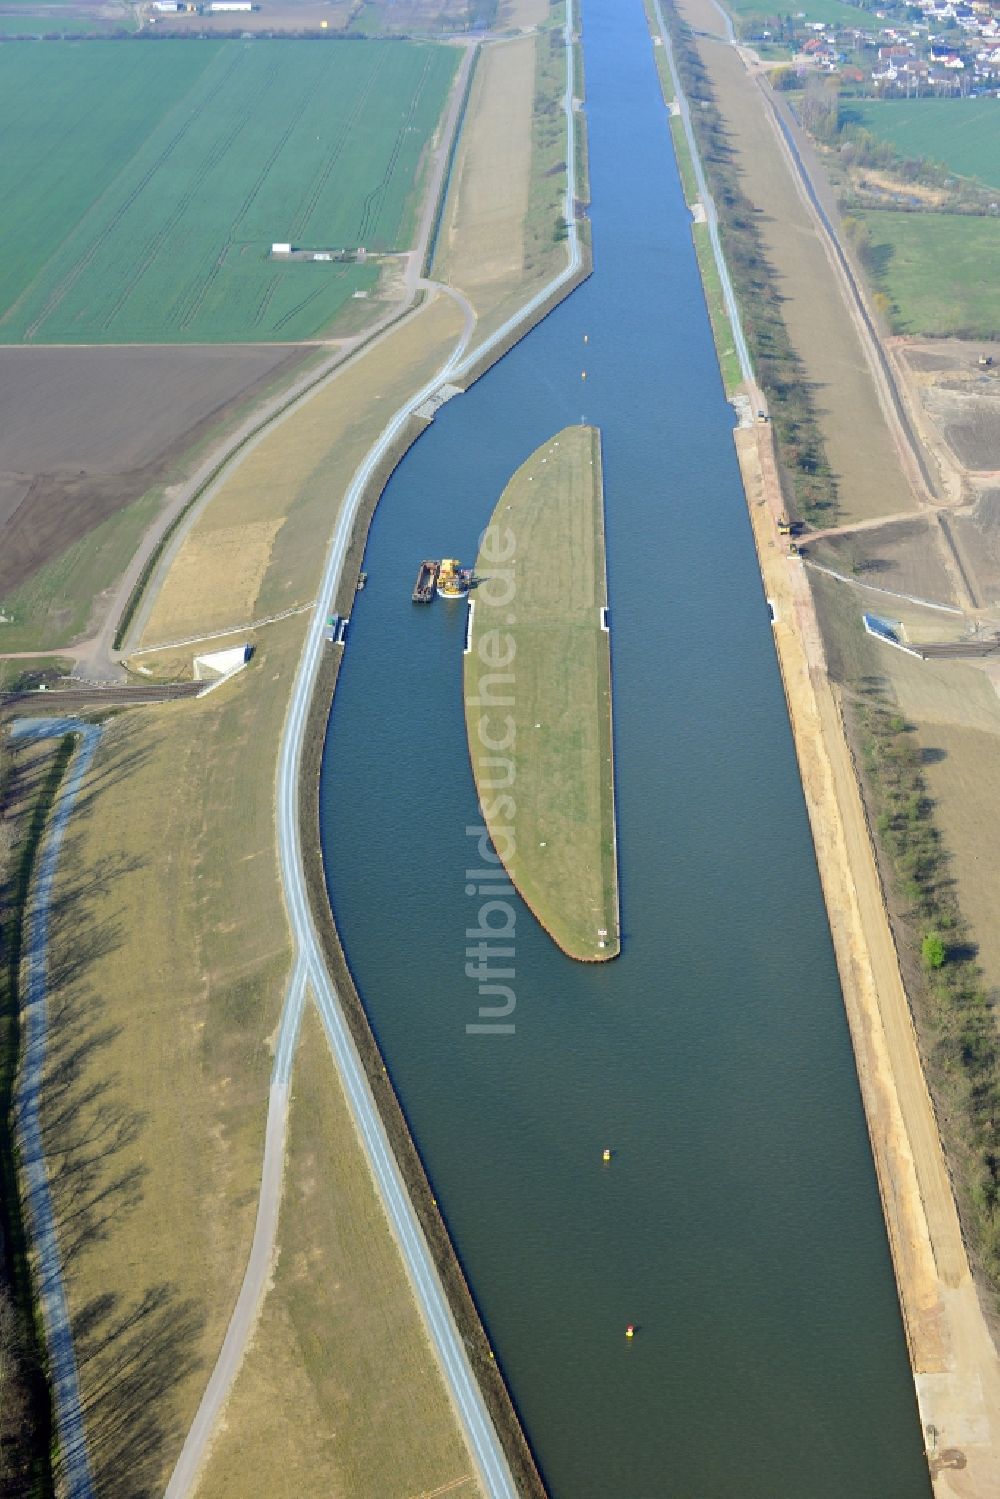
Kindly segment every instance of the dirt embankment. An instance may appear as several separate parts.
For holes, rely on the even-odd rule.
[[[805,569],[776,530],[786,504],[769,425],[739,430],[736,439],[762,572],[775,617],[774,631],[841,978],[894,1264],[930,1467],[937,1494],[982,1499],[1000,1492],[1000,1362],[973,1278],[875,855],[875,845]],[[953,587],[963,611],[973,594],[938,503],[932,506],[949,546],[935,572],[913,553],[922,544],[912,522],[900,527],[902,516],[932,504],[937,495],[909,493],[901,444],[890,440],[888,410],[860,388],[872,381],[865,360],[831,358],[830,330],[850,328],[854,315],[832,261],[818,241],[808,256],[800,252],[818,225],[789,156],[767,116],[767,100],[733,49],[714,41],[698,43],[729,138],[742,189],[763,219],[761,236],[780,287],[791,343],[815,389],[822,390],[821,426],[838,478],[859,564],[880,560],[922,587]],[[696,26],[721,30],[708,0],[678,0],[679,10]],[[829,637],[838,652],[857,634],[861,604],[854,586],[850,631]],[[982,424],[947,436],[981,447]],[[880,447],[883,473],[866,457],[863,439]],[[910,387],[901,394],[911,423],[918,404]],[[893,505],[885,504],[887,476],[895,482]],[[935,525],[923,520],[929,542]]]
[[[854,764],[845,735],[839,700],[829,677],[818,621],[802,563],[789,555],[776,530],[783,503],[769,427],[737,431],[736,440],[763,579],[775,614],[774,633],[853,1041],[931,1469],[938,1495],[986,1499],[1000,1491],[1000,1364],[984,1318],[969,1265],[931,1099],[928,1092]]]

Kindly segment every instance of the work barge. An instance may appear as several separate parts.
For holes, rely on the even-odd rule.
[[[418,573],[412,596],[414,603],[428,603],[433,600],[440,568],[440,562],[431,560],[425,560],[421,563]]]
[[[465,597],[474,584],[473,569],[461,567],[457,559],[446,558],[439,560],[425,559],[420,566],[412,596],[414,603],[430,603],[436,595],[451,599]]]

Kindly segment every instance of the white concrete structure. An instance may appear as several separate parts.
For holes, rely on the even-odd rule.
[[[271,255],[290,255],[292,251],[292,247],[291,243],[281,242],[274,242],[271,247]]]
[[[209,7],[211,12],[249,12],[253,9],[251,0],[213,0]]]
[[[236,647],[195,657],[193,662],[194,680],[217,684],[227,679],[245,667],[252,654],[252,648],[248,643]]]

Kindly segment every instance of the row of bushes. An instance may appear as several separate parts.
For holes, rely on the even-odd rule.
[[[923,970],[919,983],[910,985],[921,1024],[931,1079],[943,1109],[939,1110],[950,1159],[962,1163],[958,1186],[975,1252],[996,1293],[1000,1294],[1000,1043],[993,1003],[984,988],[948,869],[948,858],[935,824],[919,751],[910,726],[883,702],[865,702],[855,709],[865,773],[879,841],[903,915],[904,944],[909,944],[911,961]]]
[[[996,191],[973,180],[955,175],[947,166],[927,158],[903,156],[894,145],[859,123],[843,100],[836,78],[811,76],[794,104],[802,124],[816,140],[830,149],[837,163],[850,174],[842,190],[842,206],[884,206],[886,190],[864,180],[864,169],[884,174],[898,184],[903,200],[892,205],[906,210],[905,187],[918,186],[932,189],[938,200],[911,205],[919,211],[938,211],[985,215],[996,214]],[[777,70],[771,81],[779,87],[784,73],[786,86],[798,89],[802,85],[792,70]]]
[[[665,9],[680,83],[691,107],[691,118],[705,174],[718,211],[723,248],[735,290],[758,381],[767,397],[785,484],[791,491],[791,507],[803,520],[819,525],[834,524],[838,507],[836,480],[828,465],[811,389],[781,314],[781,302],[773,269],[768,262],[751,203],[743,194],[733,156],[715,104],[715,97],[688,27],[682,23],[670,3]]]
[[[956,176],[946,167],[923,157],[903,157],[890,143],[880,139],[864,128],[840,118],[836,135],[826,142],[834,147],[838,161],[856,174],[842,194],[842,201],[847,207],[853,203],[865,205],[870,199],[873,207],[884,203],[885,192],[876,185],[866,182],[863,172],[865,168],[882,173],[899,184],[905,200],[892,204],[905,209],[910,206],[921,212],[933,211],[986,216],[996,215],[997,192],[969,179]],[[905,199],[905,188],[909,185],[930,188],[936,195],[936,201],[927,200],[909,204]]]
[[[536,272],[547,265],[552,245],[568,238],[568,226],[562,211],[566,170],[566,127],[563,106],[566,67],[563,34],[557,28],[539,34],[536,48],[535,89],[532,130],[533,161],[528,213],[525,220],[524,270]]]

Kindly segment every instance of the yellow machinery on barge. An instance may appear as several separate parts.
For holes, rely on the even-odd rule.
[[[441,559],[437,580],[437,592],[440,597],[452,599],[465,597],[469,591],[472,581],[472,569],[461,567],[457,559]]]
[[[425,559],[420,566],[412,597],[416,603],[429,603],[436,595],[448,599],[462,598],[467,595],[473,583],[473,569],[461,567],[457,559],[448,558],[440,560]]]

